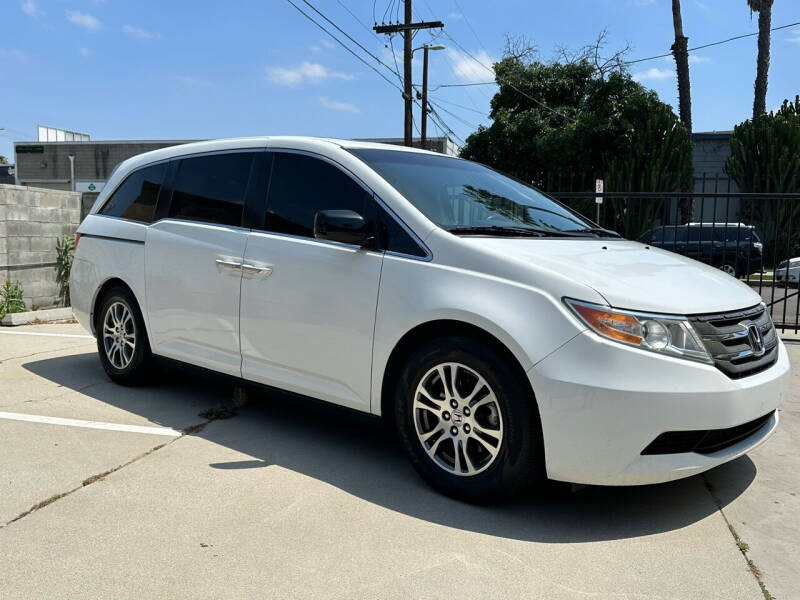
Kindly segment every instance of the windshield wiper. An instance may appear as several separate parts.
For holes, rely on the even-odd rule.
[[[448,232],[459,235],[486,235],[509,236],[521,236],[542,237],[546,232],[531,228],[507,226],[462,226],[448,229]]]
[[[514,237],[515,236],[538,237],[573,237],[577,234],[586,233],[590,232],[576,231],[568,231],[550,230],[535,228],[507,226],[464,226],[447,229],[449,232],[458,235],[490,235]]]
[[[586,227],[581,229],[566,230],[565,233],[585,233],[594,234],[603,237],[622,237],[618,233],[612,230],[607,229],[599,227]]]

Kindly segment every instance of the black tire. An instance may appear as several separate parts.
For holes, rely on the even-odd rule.
[[[495,349],[467,337],[453,336],[432,340],[420,345],[400,373],[395,390],[395,421],[401,441],[414,467],[424,480],[437,490],[456,499],[482,504],[510,498],[528,484],[540,478],[543,457],[541,453],[541,430],[535,400],[530,394],[530,388],[515,368]],[[467,447],[480,451],[475,441],[466,440],[459,442],[453,437],[440,443],[444,448],[433,452],[444,453],[435,458],[430,455],[417,431],[420,419],[426,419],[425,409],[414,408],[415,393],[423,378],[438,385],[442,378],[431,374],[431,370],[444,363],[457,363],[468,368],[456,367],[456,372],[466,372],[467,379],[477,373],[493,391],[497,402],[493,403],[492,414],[499,407],[501,438],[494,457],[472,475],[456,475],[455,470],[459,462],[447,467],[447,447],[456,452],[456,443],[463,443],[465,453]],[[468,432],[467,426],[460,423],[464,411],[460,404],[448,422],[455,426],[455,412],[459,413],[459,427],[450,427],[451,434],[460,428]],[[425,431],[424,435],[443,425],[447,427],[443,410],[435,419],[438,424]],[[461,474],[464,470],[465,454],[461,453]],[[477,423],[479,409],[472,415],[473,423]],[[474,424],[473,436],[479,433]],[[472,383],[462,384],[471,389]]]
[[[106,291],[98,306],[98,311],[95,317],[95,327],[98,351],[101,363],[108,376],[117,383],[127,386],[136,386],[143,385],[149,382],[153,372],[152,363],[152,356],[142,314],[135,298],[128,288],[120,286],[115,286]],[[104,324],[110,309],[121,304],[126,307],[132,318],[132,326],[128,325],[127,334],[134,333],[134,347],[131,355],[128,360],[119,361],[121,366],[113,364],[106,349],[106,341],[103,334],[104,330]]]

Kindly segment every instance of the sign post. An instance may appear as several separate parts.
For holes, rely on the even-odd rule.
[[[596,179],[596,195],[595,199],[596,205],[596,222],[600,225],[600,208],[603,203],[603,199],[602,195],[604,190],[604,179]]]

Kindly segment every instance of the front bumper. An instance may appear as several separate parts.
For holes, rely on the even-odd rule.
[[[778,417],[776,410],[788,388],[789,363],[785,346],[780,342],[777,362],[765,371],[737,380],[730,379],[713,366],[665,356],[605,340],[590,332],[584,331],[533,367],[528,373],[538,404],[542,424],[547,474],[552,479],[577,483],[603,485],[634,485],[664,482],[696,474],[743,455],[765,441],[777,427]],[[774,411],[758,431],[733,445],[709,454],[690,452],[642,456],[642,451],[664,432],[730,428],[752,421]]]

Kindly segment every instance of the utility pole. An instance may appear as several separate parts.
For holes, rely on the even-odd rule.
[[[406,146],[411,147],[413,134],[412,128],[413,118],[412,87],[412,62],[413,58],[412,49],[413,30],[407,29],[403,32],[404,44],[404,97],[405,103],[404,126],[404,141]],[[412,0],[405,0],[404,23],[408,27],[412,21]]]
[[[414,32],[422,29],[443,28],[444,24],[440,21],[412,23],[412,0],[405,0],[404,23],[374,25],[373,29],[377,32],[385,34],[402,33],[404,37],[404,89],[403,94],[405,106],[404,123],[404,142],[406,146],[412,146],[412,110],[413,106],[412,85],[412,40]]]
[[[427,113],[428,105],[427,101],[428,73],[428,64],[429,46],[425,45],[423,48],[423,76],[421,106],[421,148],[426,150],[427,120]]]

